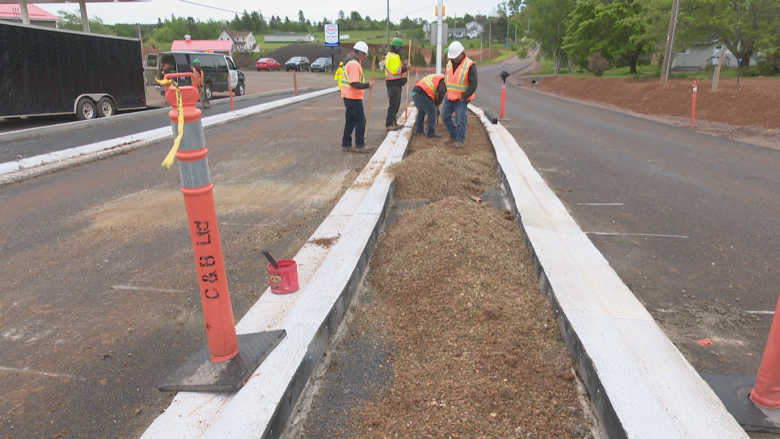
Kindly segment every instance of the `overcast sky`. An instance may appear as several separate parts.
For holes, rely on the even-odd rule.
[[[215,7],[211,8],[175,0],[155,0],[146,2],[88,3],[87,10],[91,18],[99,17],[109,24],[120,23],[156,23],[158,18],[170,17],[172,13],[177,16],[190,16],[204,21],[210,18],[217,20],[233,18],[236,12],[260,10],[266,19],[272,15],[277,15],[283,19],[287,16],[293,21],[297,20],[299,10],[303,11],[306,18],[316,23],[326,17],[331,20],[336,20],[339,10],[343,10],[348,16],[351,11],[358,11],[363,17],[367,15],[376,20],[384,19],[387,14],[387,1],[379,0],[368,1],[350,0],[329,1],[313,0],[262,2],[247,0],[191,0],[192,2]],[[390,22],[398,23],[402,17],[422,18],[432,22],[435,18],[435,8],[438,0],[390,0]],[[444,0],[446,16],[462,16],[466,13],[474,14],[478,13],[489,14],[499,0],[489,0],[485,3],[463,0]],[[54,14],[61,10],[78,13],[78,3],[39,3],[38,6]]]

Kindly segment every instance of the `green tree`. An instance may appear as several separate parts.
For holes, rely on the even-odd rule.
[[[570,16],[570,22],[564,40],[564,49],[579,60],[583,60],[597,51],[610,57],[623,55],[628,62],[631,74],[636,74],[636,67],[640,56],[654,48],[654,42],[646,31],[646,18],[643,14],[644,10],[642,0],[577,0],[576,5]]]
[[[730,51],[743,60],[743,65],[747,65],[758,50],[771,50],[774,45],[772,40],[777,37],[780,26],[780,2],[776,0],[687,0],[681,4],[681,17],[688,28],[688,34],[700,41],[715,39],[723,41]]]
[[[530,25],[530,36],[539,43],[541,54],[553,61],[554,74],[558,74],[562,61],[566,55],[564,48],[564,40],[569,24],[569,16],[575,6],[575,0],[526,0],[526,6],[527,14]]]
[[[73,13],[62,10],[58,10],[58,14],[62,20],[58,24],[59,28],[63,29],[81,31],[83,30],[82,22],[80,13]],[[100,17],[94,17],[89,19],[90,32],[92,33],[108,35],[116,35],[116,33],[110,25],[106,25]]]

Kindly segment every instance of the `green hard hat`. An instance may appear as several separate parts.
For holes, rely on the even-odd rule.
[[[194,59],[193,62],[193,64],[200,64],[200,61],[198,59]]]
[[[401,38],[395,37],[391,42],[391,46],[400,47],[404,46],[403,45],[403,41]]]

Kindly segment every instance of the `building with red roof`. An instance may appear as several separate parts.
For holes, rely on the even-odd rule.
[[[184,40],[174,40],[171,49],[172,52],[201,52],[218,53],[230,56],[232,54],[233,44],[233,40],[192,40],[186,39]]]
[[[26,4],[31,25],[53,28],[57,28],[57,22],[61,20],[61,18],[52,14],[33,4]],[[0,20],[22,23],[22,13],[19,4],[0,4]]]

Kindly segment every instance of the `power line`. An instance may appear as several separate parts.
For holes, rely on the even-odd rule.
[[[222,11],[229,12],[240,15],[244,13],[240,12],[216,7],[195,2],[187,0],[179,0],[179,1],[203,7]]]

